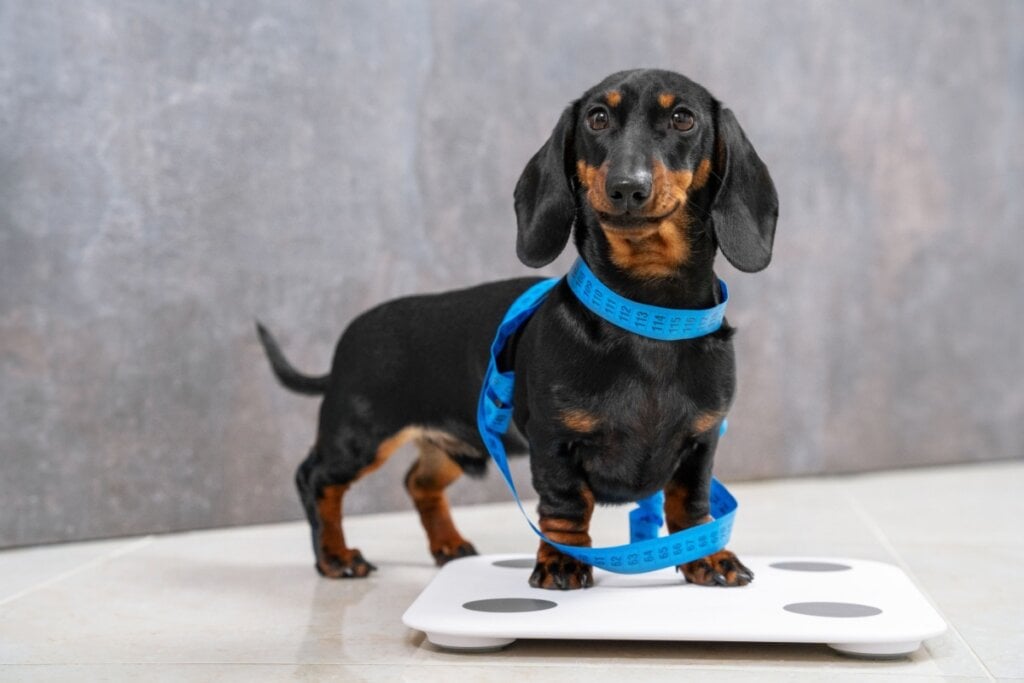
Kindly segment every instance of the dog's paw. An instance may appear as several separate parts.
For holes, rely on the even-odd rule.
[[[571,557],[560,554],[542,561],[538,561],[529,580],[530,586],[537,588],[561,590],[588,588],[593,585],[593,575],[591,567]]]
[[[342,557],[331,554],[325,554],[317,559],[316,568],[321,575],[330,578],[364,578],[377,568],[364,559],[359,550],[355,549],[347,549]]]
[[[473,545],[467,541],[465,541],[456,546],[444,546],[432,553],[437,566],[442,566],[452,560],[464,557],[476,555],[478,554]]]
[[[753,572],[742,563],[732,551],[722,550],[706,557],[678,566],[676,571],[681,571],[690,583],[706,586],[743,586],[749,584],[754,578]]]

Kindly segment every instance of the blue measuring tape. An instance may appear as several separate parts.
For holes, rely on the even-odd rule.
[[[631,542],[625,545],[593,548],[559,544],[548,538],[534,523],[523,507],[514,483],[501,437],[507,432],[513,412],[514,371],[498,371],[497,359],[510,338],[534,313],[561,278],[554,278],[537,283],[524,292],[508,309],[496,333],[478,404],[477,423],[483,442],[513,495],[521,512],[533,530],[541,539],[561,552],[587,564],[618,573],[641,573],[678,565],[704,557],[725,548],[731,533],[738,502],[717,479],[713,479],[710,492],[710,511],[713,521],[665,536],[658,535],[663,522],[664,495],[660,492],[638,502],[638,507],[630,512]],[[691,311],[654,307],[624,299],[604,286],[581,260],[577,260],[566,279],[570,288],[590,310],[627,330],[650,336],[652,332],[682,336],[655,336],[659,340],[696,338],[718,329],[722,323],[727,295],[725,283],[719,280],[724,301],[712,309]],[[728,426],[723,419],[721,434]],[[640,324],[649,331],[637,331]]]
[[[581,258],[576,260],[566,277],[569,287],[581,302],[591,311],[611,323],[636,334],[663,341],[671,341],[696,338],[715,332],[721,327],[728,300],[728,289],[724,281],[718,280],[722,299],[721,303],[709,309],[671,309],[636,302],[619,296],[597,278]]]

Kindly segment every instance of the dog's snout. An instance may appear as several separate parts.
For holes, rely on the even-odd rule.
[[[636,211],[645,205],[651,196],[652,188],[652,177],[650,172],[643,171],[609,176],[606,182],[606,194],[612,205],[619,211]]]

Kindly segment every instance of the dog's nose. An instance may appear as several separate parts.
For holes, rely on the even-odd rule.
[[[630,174],[609,176],[606,182],[606,193],[612,205],[619,211],[634,211],[639,209],[647,202],[651,195],[652,183],[651,173],[645,172],[638,172]]]

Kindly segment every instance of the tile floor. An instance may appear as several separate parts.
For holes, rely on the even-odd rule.
[[[805,645],[522,641],[490,654],[455,654],[438,650],[401,624],[401,614],[435,573],[412,512],[350,517],[346,534],[381,570],[365,581],[332,581],[319,578],[313,570],[305,523],[292,523],[14,550],[0,553],[0,680],[181,680],[244,681],[285,678],[350,681],[623,681],[677,681],[682,674],[713,681],[742,679],[793,680],[1024,680],[1024,536],[1017,527],[1024,518],[1024,461],[837,477],[783,480],[731,485],[741,505],[731,547],[741,554],[843,555],[888,561],[902,566],[937,606],[952,627],[911,657],[895,661],[865,661],[843,657],[822,646]],[[461,530],[485,552],[530,552],[535,540],[510,503],[456,509]],[[613,544],[626,535],[625,508],[597,511],[594,541]]]

